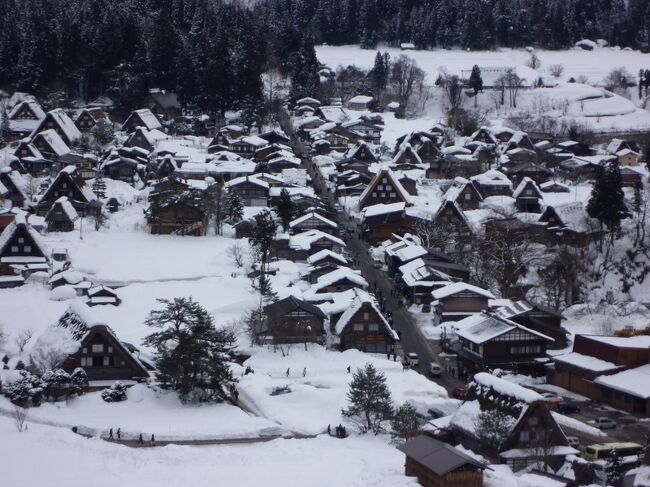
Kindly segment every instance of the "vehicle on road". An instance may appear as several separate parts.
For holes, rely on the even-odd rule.
[[[441,375],[442,371],[441,367],[438,363],[432,362],[430,364],[429,362],[428,372],[430,376],[434,377],[438,377]]]
[[[610,458],[614,454],[621,458],[636,455],[641,455],[644,450],[642,446],[636,443],[630,442],[613,442],[611,443],[593,444],[586,447],[584,457],[588,460],[593,461]]]
[[[468,390],[465,388],[460,387],[453,390],[452,394],[453,398],[461,400],[464,400],[467,394]]]
[[[406,359],[409,366],[414,367],[419,365],[419,357],[417,353],[411,352],[412,353],[408,353]]]
[[[373,261],[372,267],[376,269],[381,269],[382,267],[382,263],[378,261]]]
[[[594,420],[595,426],[600,429],[613,429],[617,427],[617,425],[615,421],[609,418],[605,417],[599,417]]]
[[[430,303],[426,303],[422,305],[422,313],[430,313],[431,311],[431,305]]]
[[[573,436],[566,436],[568,443],[569,446],[577,449],[580,445],[580,441],[577,437]]]
[[[349,234],[353,234],[355,230],[354,225],[349,224],[349,225],[346,226],[346,232]]]
[[[568,414],[577,414],[581,412],[581,410],[577,405],[569,403],[561,402],[557,405],[556,410],[558,413],[567,415]]]

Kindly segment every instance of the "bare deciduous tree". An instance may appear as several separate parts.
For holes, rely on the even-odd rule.
[[[13,413],[13,419],[18,431],[21,432],[26,429],[27,429],[26,422],[28,415],[28,408],[23,408],[19,406],[14,406]]]
[[[227,252],[228,258],[229,256],[238,268],[244,267],[246,251],[244,244],[241,241],[237,241],[228,248]]]
[[[529,58],[526,64],[526,65],[532,69],[538,69],[542,64],[541,60],[534,51],[529,53]]]
[[[33,336],[33,329],[25,329],[18,334],[15,339],[15,343],[19,350],[19,354],[23,352],[25,347],[29,341]]]
[[[510,68],[499,78],[498,84],[502,90],[507,89],[509,96],[509,103],[510,107],[515,108],[517,107],[517,99],[519,90],[523,87],[524,80],[516,73],[514,69]]]
[[[550,73],[553,77],[558,78],[563,74],[565,68],[563,64],[554,64],[547,67]]]
[[[420,69],[415,60],[405,55],[399,55],[392,64],[391,69],[390,82],[395,93],[404,107],[406,107],[411,96],[415,91],[419,91],[422,87],[425,77],[424,71]]]

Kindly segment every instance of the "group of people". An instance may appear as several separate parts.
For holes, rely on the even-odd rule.
[[[305,377],[306,377],[307,371],[306,367],[304,367],[302,372],[302,376]],[[285,374],[287,378],[290,376],[290,368],[287,368],[286,372]]]
[[[117,428],[117,429],[114,437],[114,432],[113,428],[110,428],[108,434],[108,439],[111,440],[118,439],[116,440],[121,440],[122,438],[121,428]],[[144,440],[143,435],[144,434],[140,433],[137,442],[138,444],[142,445],[144,444]],[[155,438],[154,434],[151,434],[150,443],[152,446],[155,442]]]
[[[335,436],[338,438],[343,438],[347,437],[347,433],[346,429],[343,425],[339,424],[339,425],[335,427]],[[332,436],[331,425],[328,424],[327,431],[328,435]]]

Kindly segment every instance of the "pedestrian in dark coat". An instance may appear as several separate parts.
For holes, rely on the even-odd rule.
[[[114,429],[110,428],[109,433],[109,439],[113,439],[113,430]]]
[[[331,435],[331,426],[332,425],[328,424],[327,431],[328,435],[332,436]]]
[[[289,377],[290,373],[290,368],[287,368],[286,373],[286,377]]]
[[[118,440],[121,439],[121,430],[119,427],[117,430],[117,438]]]
[[[347,373],[350,373],[351,371],[351,366],[348,366],[347,369]]]
[[[143,444],[143,435],[141,434],[139,434],[138,444],[139,442],[139,444]]]
[[[151,441],[150,439],[151,444],[154,444],[155,442],[155,438],[153,433],[151,436]]]

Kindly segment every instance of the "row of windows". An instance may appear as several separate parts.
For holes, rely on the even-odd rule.
[[[510,352],[512,355],[523,354],[537,354],[541,353],[541,346],[537,345],[530,345],[526,346],[516,346],[510,347]]]
[[[91,347],[91,352],[94,353],[103,353],[104,351],[104,344],[92,344]],[[113,351],[113,347],[111,346],[106,346],[108,353],[112,353]],[[82,351],[84,355],[88,353],[88,348],[83,346]]]
[[[380,193],[374,192],[372,194],[373,197],[378,197],[378,196],[382,198],[388,196],[391,198],[395,198],[396,197],[396,193],[394,192],[387,193],[383,192],[378,192]]]
[[[357,332],[363,332],[365,329],[365,324],[361,323],[355,323],[353,327],[354,331]],[[368,324],[367,327],[368,327],[368,331],[379,331],[379,325],[377,324]]]

